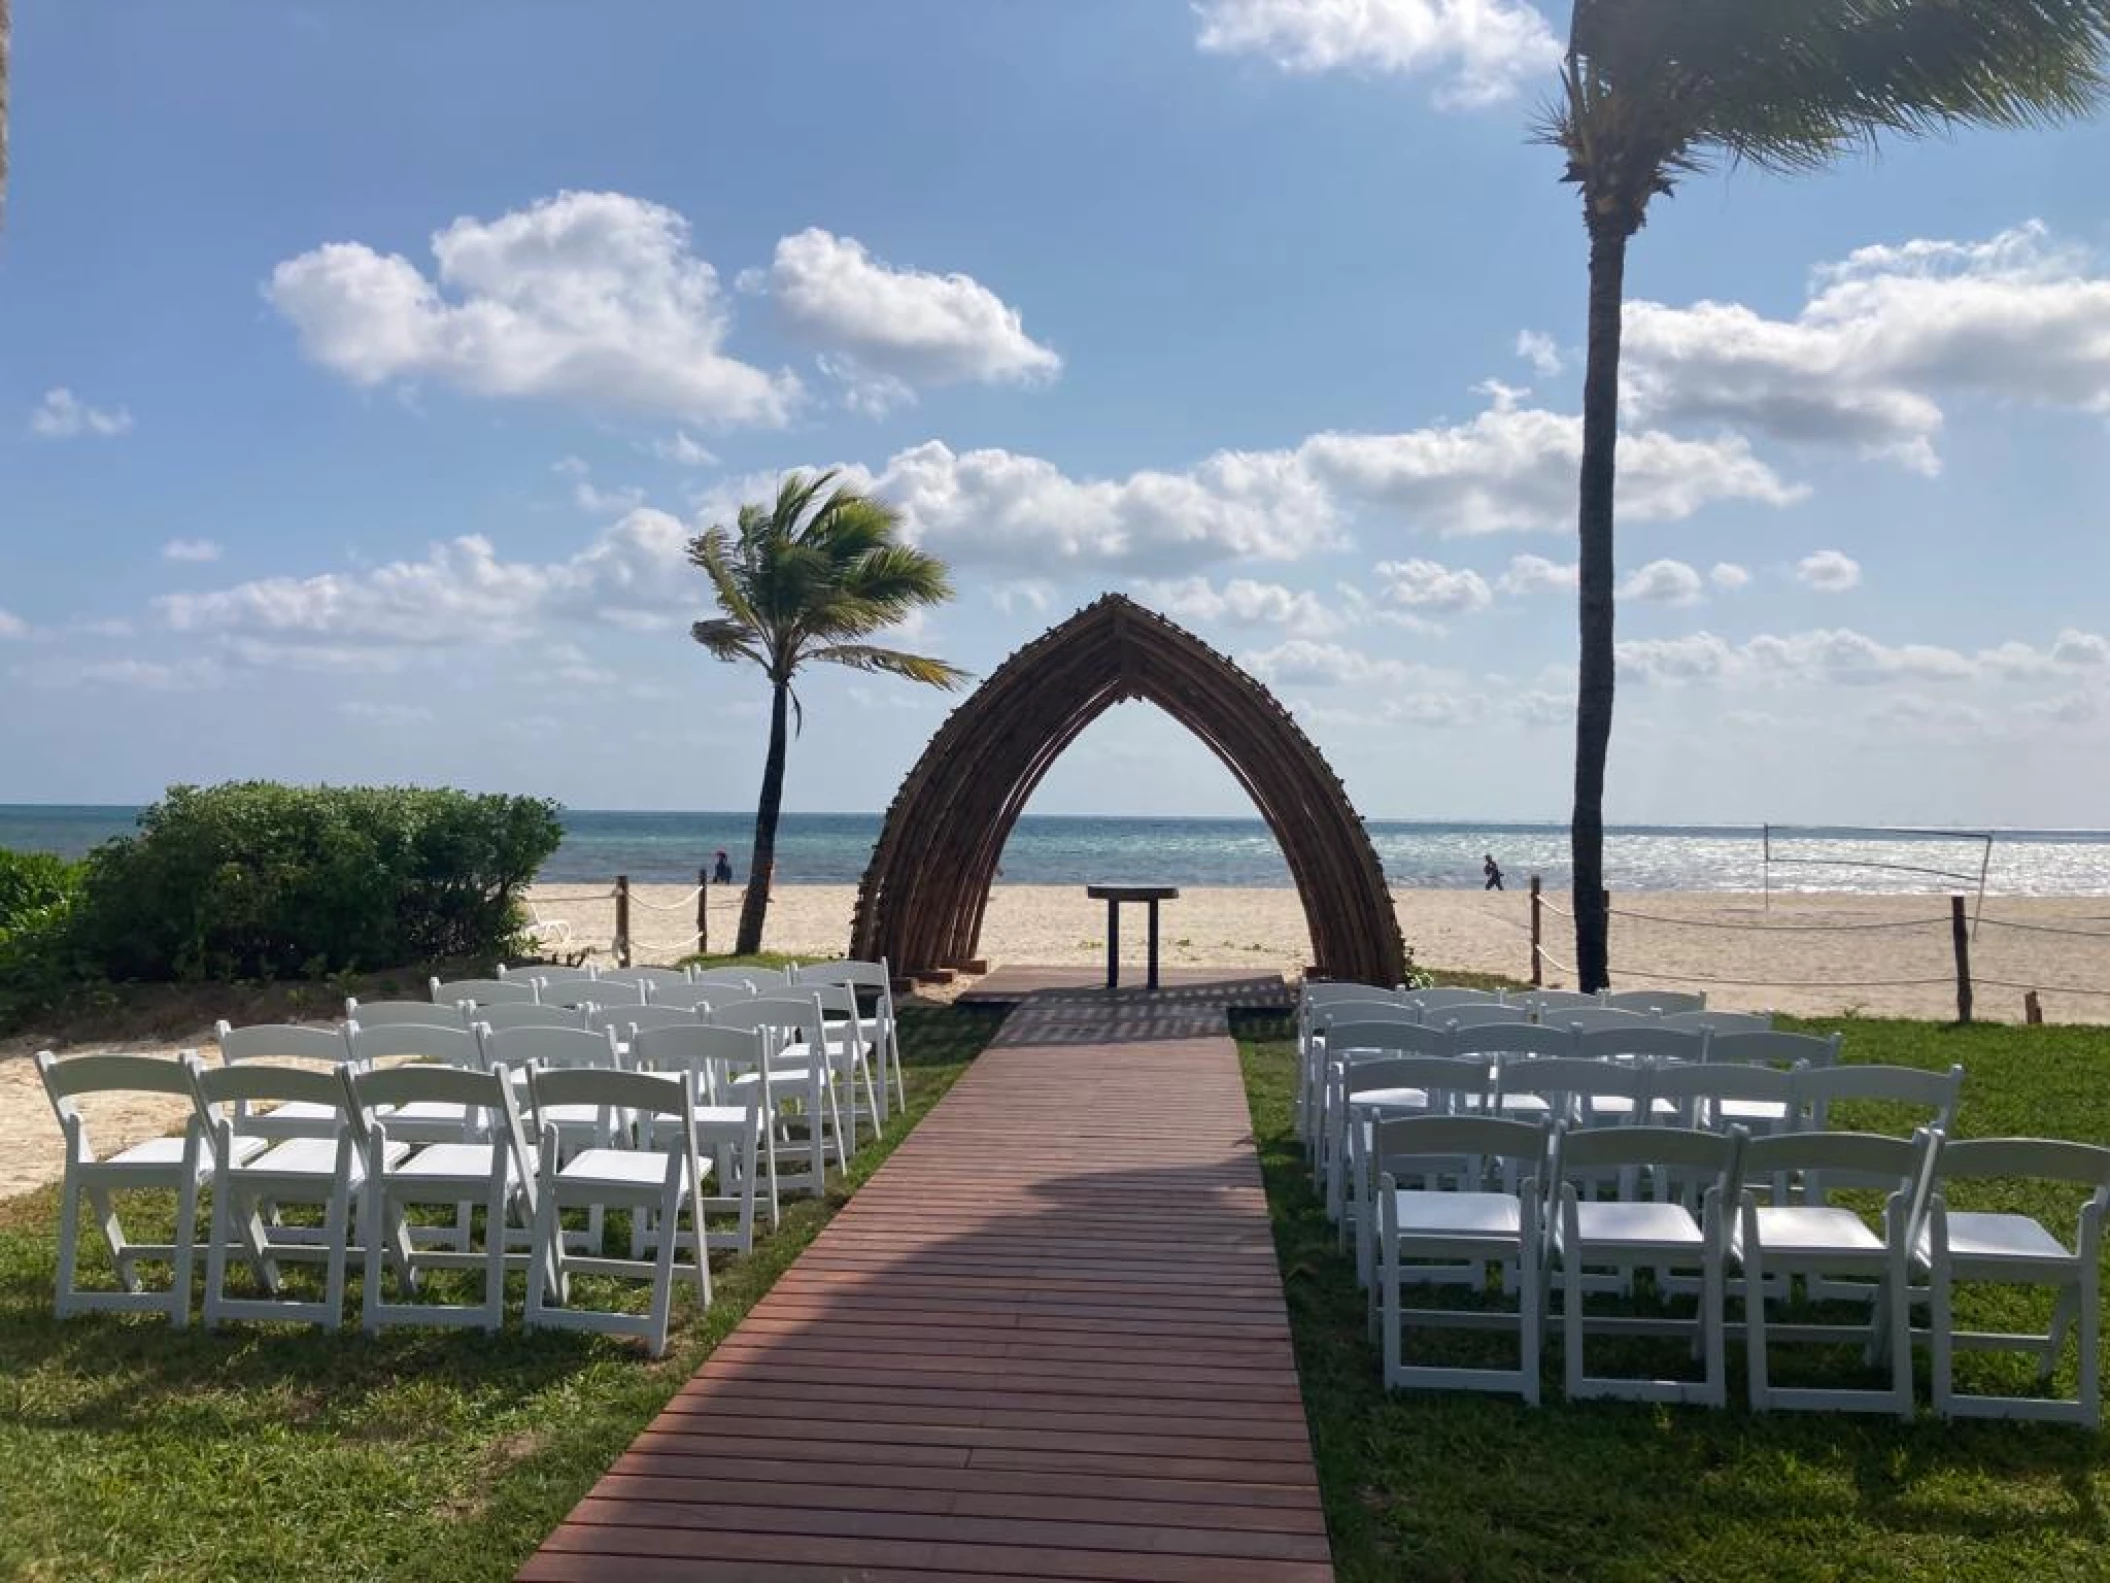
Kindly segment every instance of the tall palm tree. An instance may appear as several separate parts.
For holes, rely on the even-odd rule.
[[[8,117],[11,40],[11,0],[0,0],[0,222],[4,222],[4,216],[8,169]]]
[[[787,720],[802,726],[802,710],[791,683],[803,664],[813,661],[884,673],[950,690],[965,682],[967,673],[939,660],[863,641],[921,608],[940,604],[953,594],[944,563],[899,541],[899,516],[893,508],[844,486],[824,495],[837,476],[831,471],[807,477],[794,473],[782,480],[774,505],[743,505],[733,535],[717,526],[690,542],[689,559],[710,577],[722,616],[694,623],[691,635],[720,661],[753,663],[765,672],[772,689],[770,731],[757,813],[751,866],[735,946],[741,955],[759,951],[769,894],[787,753]]]
[[[1567,155],[1565,180],[1579,187],[1590,246],[1588,330],[1579,508],[1580,652],[1572,839],[1577,968],[1586,991],[1608,983],[1607,920],[1603,889],[1603,791],[1614,699],[1614,498],[1624,276],[1628,244],[1645,222],[1650,200],[1671,194],[1675,181],[1725,163],[1782,173],[1810,172],[1888,135],[1917,137],[1972,123],[2016,128],[2079,117],[2099,101],[2110,61],[2110,0],[1575,0],[1560,94],[1545,116],[1539,135]]]

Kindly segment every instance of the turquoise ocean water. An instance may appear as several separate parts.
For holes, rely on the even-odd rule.
[[[1292,882],[1278,847],[1260,820],[1031,816],[1020,819],[1002,858],[1003,883],[1080,884],[1102,879],[1207,886],[1287,887]],[[688,882],[721,846],[745,878],[752,814],[565,811],[565,841],[540,876],[545,883],[604,881],[622,872],[639,882]],[[1974,888],[1986,844],[1959,837],[1859,831],[1774,831],[1771,883],[1776,890],[1903,892]],[[1536,871],[1551,885],[1566,884],[1566,828],[1559,825],[1373,820],[1369,830],[1392,884],[1405,887],[1478,888],[1483,854],[1494,853],[1515,889]],[[1758,827],[1615,827],[1607,837],[1607,880],[1617,890],[1757,890],[1769,881]],[[1990,849],[1989,886],[2001,894],[2110,894],[2110,832],[2015,831],[1997,832]],[[855,883],[879,831],[879,815],[790,814],[779,831],[778,876],[783,883]],[[136,808],[0,804],[0,846],[76,855],[132,828]]]

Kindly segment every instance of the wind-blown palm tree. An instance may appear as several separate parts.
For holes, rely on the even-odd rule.
[[[690,560],[710,577],[722,616],[694,623],[691,635],[720,661],[753,663],[764,671],[772,690],[770,733],[758,806],[751,866],[735,947],[743,955],[760,950],[780,813],[787,752],[787,719],[802,725],[802,710],[791,683],[802,666],[811,661],[894,675],[949,690],[965,682],[968,674],[943,661],[864,642],[918,609],[947,601],[952,592],[944,563],[898,540],[899,516],[893,508],[844,486],[824,495],[837,476],[831,471],[808,477],[793,473],[782,481],[774,506],[743,505],[733,535],[717,526],[690,542]]]
[[[1568,157],[1565,179],[1579,187],[1590,245],[1588,332],[1579,510],[1580,651],[1572,841],[1578,977],[1587,991],[1608,983],[1607,920],[1603,892],[1603,791],[1614,699],[1614,498],[1624,275],[1628,243],[1644,224],[1651,199],[1670,195],[1677,180],[1726,163],[1782,173],[1810,172],[1888,135],[1916,137],[1967,124],[2020,127],[2076,118],[2099,102],[2110,60],[2110,0],[1575,0],[1561,90],[1539,133]]]

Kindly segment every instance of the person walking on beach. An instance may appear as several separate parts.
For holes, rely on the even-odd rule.
[[[715,852],[715,861],[712,877],[714,884],[730,884],[734,877],[727,850],[720,849]]]
[[[1484,890],[1500,891],[1504,889],[1502,871],[1490,853],[1484,856],[1483,871],[1485,878]]]

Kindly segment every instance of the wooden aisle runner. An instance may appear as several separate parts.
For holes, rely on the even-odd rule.
[[[971,1578],[1092,1580],[1096,1583],[1331,1583],[1332,1569],[1237,1057],[1220,1009],[1100,1007],[1026,1002],[956,1086],[800,1258],[519,1573],[535,1583],[755,1580],[759,1583],[960,1583]]]

